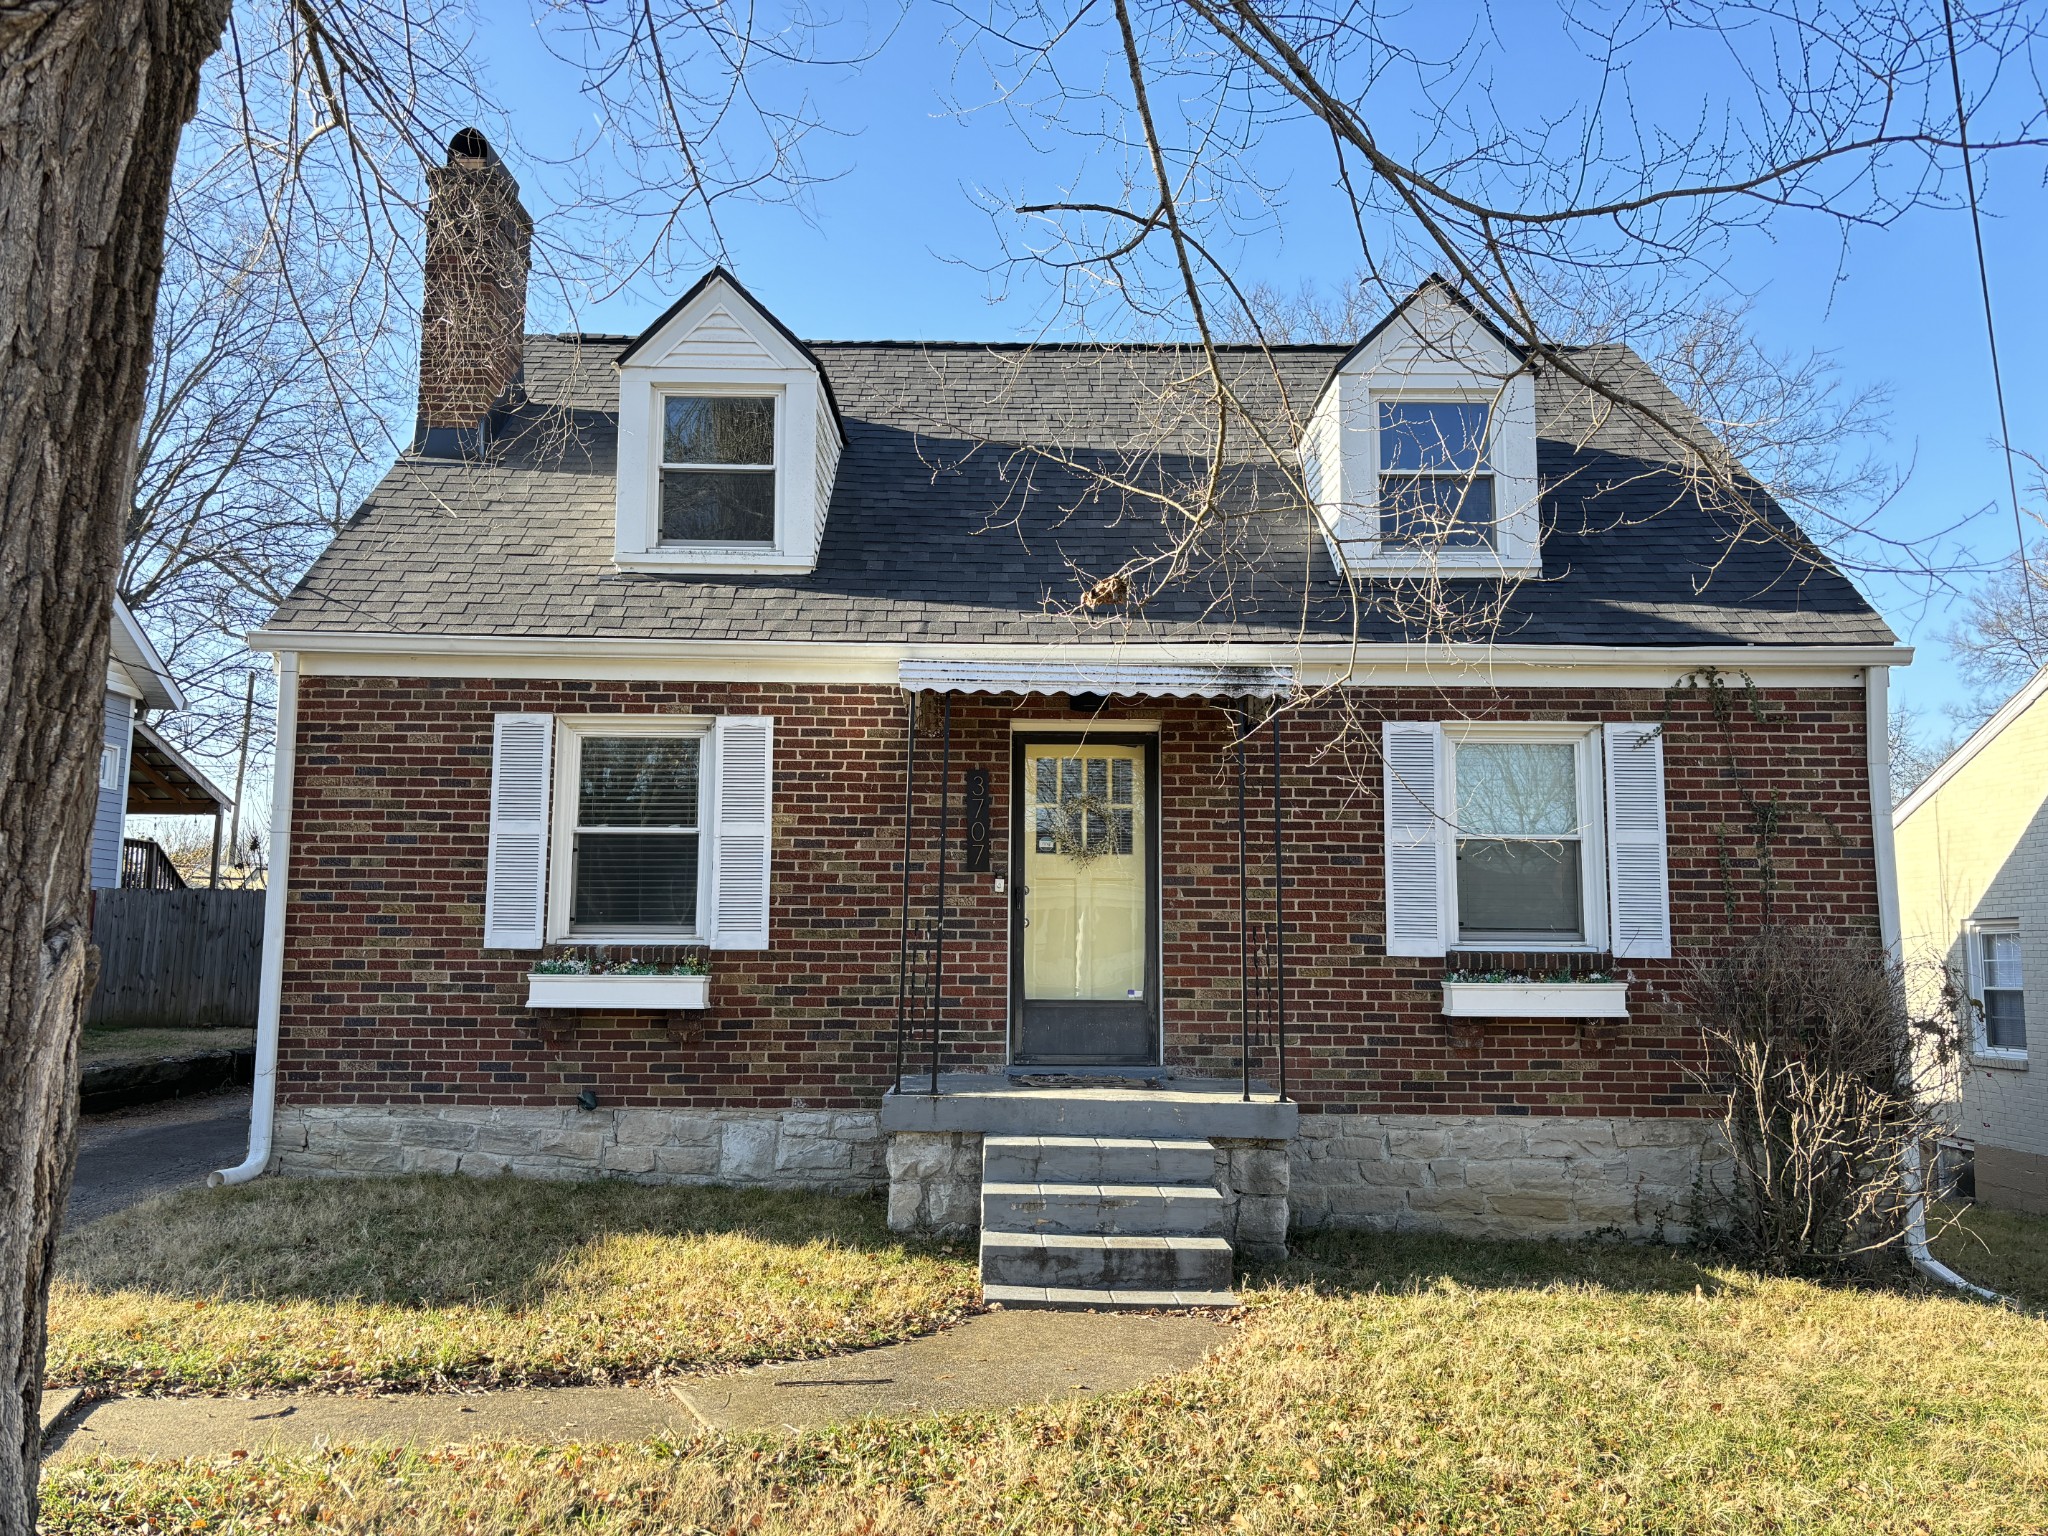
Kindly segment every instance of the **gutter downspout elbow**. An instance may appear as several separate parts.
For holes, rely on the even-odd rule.
[[[1908,1201],[1905,1241],[1908,1257],[1918,1271],[1940,1283],[1960,1289],[1987,1301],[2004,1304],[2007,1300],[2000,1294],[1969,1281],[1934,1257],[1928,1245],[1925,1222],[1926,1202],[1920,1148],[1917,1142],[1911,1142],[1904,1148],[1902,1157],[1904,1180]]]
[[[274,747],[270,861],[266,885],[256,1045],[248,1154],[240,1164],[208,1174],[209,1187],[243,1184],[259,1176],[269,1165],[272,1149],[291,833],[290,827],[295,763],[298,663],[296,652],[277,653],[278,696],[276,739]]]

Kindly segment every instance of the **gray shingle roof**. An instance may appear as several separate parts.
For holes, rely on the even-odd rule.
[[[1206,566],[1132,615],[1088,624],[1068,615],[1085,581],[1160,543],[1166,527],[1144,499],[1103,493],[1100,469],[1164,487],[1201,473],[1207,445],[1198,355],[1184,349],[815,342],[848,430],[816,570],[807,575],[681,576],[622,573],[612,566],[616,388],[611,362],[627,338],[534,336],[528,339],[524,403],[492,462],[402,457],[275,614],[271,627],[299,631],[967,643],[1088,638],[1139,640],[1349,638],[1352,608],[1322,541],[1299,515],[1281,513],[1280,475],[1247,442],[1228,455],[1229,505],[1249,513],[1211,540]],[[1596,408],[1579,388],[1547,373],[1538,380],[1539,471],[1543,484],[1543,576],[1515,586],[1494,639],[1507,644],[1679,645],[1888,643],[1891,633],[1847,579],[1823,560],[1799,560],[1775,539],[1733,538],[1731,521],[1703,506],[1640,428]],[[1236,387],[1273,435],[1289,445],[1343,347],[1232,353]],[[1661,388],[1626,348],[1586,350],[1587,365],[1629,373],[1640,387]],[[1368,602],[1359,631],[1368,642],[1406,639],[1397,614]]]

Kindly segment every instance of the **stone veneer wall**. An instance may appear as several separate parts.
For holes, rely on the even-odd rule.
[[[1303,1116],[1295,1142],[1216,1140],[1215,1186],[1231,1201],[1226,1234],[1247,1258],[1279,1257],[1288,1231],[1336,1225],[1494,1236],[1570,1236],[1612,1231],[1631,1237],[1681,1239],[1689,1233],[1694,1196],[1724,1160],[1711,1122],[1688,1120],[1316,1114]],[[958,1237],[979,1227],[983,1140],[978,1133],[882,1133],[874,1112],[286,1105],[276,1111],[271,1171],[291,1175],[349,1175],[429,1172],[803,1188],[840,1193],[887,1191],[893,1230]]]
[[[1349,1226],[1394,1231],[1438,1231],[1471,1235],[1565,1237],[1612,1231],[1629,1237],[1681,1239],[1688,1235],[1697,1192],[1712,1185],[1725,1156],[1713,1122],[1697,1119],[1481,1116],[1399,1116],[1329,1113],[1303,1116],[1292,1150],[1291,1204],[1295,1227]]]
[[[621,1177],[643,1182],[744,1184],[852,1193],[875,1191],[883,1185],[882,1133],[873,1111],[664,1110],[439,1106],[281,1106],[276,1111],[271,1171],[305,1176],[428,1172],[556,1178]]]

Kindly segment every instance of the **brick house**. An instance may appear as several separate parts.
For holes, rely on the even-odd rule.
[[[1294,1223],[1554,1234],[1681,1227],[1709,1137],[1697,1042],[1668,1013],[1686,959],[1771,916],[1890,938],[1883,712],[1887,669],[1908,657],[1852,586],[1767,506],[1768,537],[1737,536],[1654,444],[1555,371],[1535,372],[1443,282],[1428,282],[1355,346],[1226,350],[1234,389],[1297,461],[1314,516],[1269,458],[1226,465],[1227,545],[1138,606],[1080,596],[1172,531],[1150,492],[1205,469],[1199,355],[1180,347],[800,342],[726,272],[713,271],[637,337],[522,335],[525,220],[511,179],[478,137],[459,135],[433,195],[419,438],[257,638],[281,668],[275,854],[257,1119],[250,1161],[228,1175],[433,1169],[888,1189],[893,1225],[983,1228],[984,1279],[1015,1301],[1227,1290],[1233,1248],[1270,1252]],[[1400,601],[1429,578],[1492,617],[1481,639],[1420,640]],[[1657,389],[1634,354],[1613,345],[1581,353],[1585,368]]]

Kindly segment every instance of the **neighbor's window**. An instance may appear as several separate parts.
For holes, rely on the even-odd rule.
[[[2025,1052],[2026,1048],[2025,1008],[2019,934],[2016,927],[1986,927],[1971,934],[1982,1008],[1982,1047],[1991,1051]]]
[[[571,933],[691,935],[697,931],[701,832],[701,735],[579,735],[569,897]]]
[[[1581,752],[1571,741],[1467,741],[1454,746],[1458,942],[1473,945],[1575,944],[1585,941],[1585,856],[1580,792]]]
[[[773,544],[775,537],[775,401],[772,397],[670,395],[663,398],[660,535],[664,542]]]
[[[1379,528],[1382,545],[1457,548],[1490,548],[1494,530],[1494,482],[1486,454],[1490,406],[1480,403],[1379,400],[1377,406]]]

